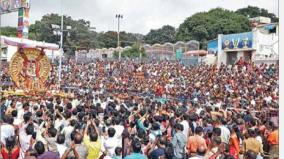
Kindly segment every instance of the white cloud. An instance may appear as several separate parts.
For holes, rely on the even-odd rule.
[[[213,8],[220,7],[227,9],[234,10],[251,5],[266,9],[270,12],[272,12],[278,15],[278,0],[63,0],[63,13],[69,15],[75,19],[83,19],[91,21],[91,25],[96,27],[98,31],[117,30],[117,22],[115,16],[118,13],[125,15],[121,22],[121,30],[124,30],[128,32],[132,32],[146,34],[152,29],[156,29],[168,24],[177,27],[188,17],[197,12],[207,11]],[[60,0],[31,0],[31,10],[30,14],[31,22],[32,24],[36,20],[40,20],[42,16],[48,13],[60,13]],[[17,26],[17,13],[9,13],[11,14],[2,15],[2,26]]]

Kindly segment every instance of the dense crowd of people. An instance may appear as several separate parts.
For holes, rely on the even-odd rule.
[[[186,159],[241,159],[278,158],[279,145],[278,118],[279,78],[279,66],[274,64],[269,65],[265,64],[256,65],[252,62],[245,62],[241,60],[233,66],[221,65],[209,65],[185,66],[178,62],[170,62],[166,61],[138,63],[131,61],[98,61],[86,64],[76,64],[73,59],[63,63],[62,74],[62,79],[59,86],[57,79],[57,69],[55,64],[47,83],[49,90],[61,89],[63,91],[74,94],[73,98],[68,98],[49,96],[29,97],[29,98],[17,96],[2,97],[0,102],[1,108],[1,154],[3,159],[75,159],[117,159],[121,158],[130,159]],[[8,74],[7,67],[1,70],[1,83],[9,83],[10,78]],[[9,86],[1,85],[1,90],[10,89]]]

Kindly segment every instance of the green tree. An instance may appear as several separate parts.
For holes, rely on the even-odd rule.
[[[173,43],[176,41],[175,36],[176,33],[175,28],[169,25],[166,25],[161,28],[156,30],[154,30],[152,29],[145,37],[144,39],[146,43],[151,44],[160,43],[164,43],[168,42]]]
[[[103,32],[99,33],[98,37],[98,41],[100,41],[102,45],[101,47],[108,48],[116,48],[117,46],[117,32],[113,31],[106,31],[108,32]]]
[[[271,18],[271,21],[274,22],[278,22],[279,20],[279,19],[275,14],[267,12],[269,11],[263,8],[259,8],[254,6],[247,6],[249,7],[239,9],[235,12],[241,14],[247,17],[253,18],[255,17],[262,16]]]
[[[140,53],[142,56],[142,57],[146,57],[146,53],[144,48],[142,47],[140,43],[136,43],[132,45],[132,47],[121,52],[121,57],[124,58],[136,58],[140,57]],[[115,58],[119,58],[119,52],[117,51],[116,50],[113,54],[113,55]]]
[[[63,43],[63,50],[70,54],[74,54],[74,51],[78,48],[89,49],[99,47],[97,42],[96,44],[96,36],[97,36],[96,32],[89,30],[90,22],[82,19],[77,20],[73,20],[70,16],[64,16],[64,28],[66,31],[66,26],[71,26],[72,29],[67,32],[64,32],[63,37],[64,42]],[[34,40],[42,41],[59,44],[60,39],[60,35],[54,35],[54,28],[52,28],[52,24],[54,24],[60,26],[61,24],[61,18],[62,17],[57,14],[48,14],[43,16],[41,20],[36,22],[30,26],[30,38]]]
[[[115,31],[106,31],[108,32],[103,32],[99,33],[98,37],[98,41],[101,43],[101,47],[108,48],[116,48],[117,46],[117,32]],[[120,32],[120,46],[122,47],[131,46],[135,43],[141,41],[141,40],[143,37],[144,36],[140,34],[126,33],[125,31],[121,31],[123,32]]]
[[[194,40],[200,41],[200,45],[202,49],[206,49],[206,44],[208,40],[211,40],[217,38],[218,34],[229,34],[249,31],[250,29],[249,22],[248,18],[240,14],[227,10],[221,8],[217,8],[211,10],[207,12],[200,12],[195,14],[190,17],[187,18],[179,27],[177,31],[176,36],[177,40],[185,41]]]
[[[143,35],[139,34],[128,33],[123,31],[123,32],[120,33],[120,37],[121,45],[122,47],[131,46],[135,43],[140,42],[143,40]]]
[[[0,35],[11,37],[13,37],[17,36],[17,28],[15,27],[11,27],[7,26],[9,27],[1,27],[0,30]]]

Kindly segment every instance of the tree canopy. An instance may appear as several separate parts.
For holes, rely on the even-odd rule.
[[[249,7],[239,9],[235,12],[238,13],[250,18],[252,18],[260,16],[267,17],[271,18],[271,21],[274,22],[278,22],[279,20],[279,19],[275,14],[267,12],[269,11],[263,8],[260,8],[252,6],[247,6]]]
[[[149,44],[162,43],[171,42],[169,43],[174,43],[176,41],[175,36],[176,32],[175,28],[169,25],[166,25],[162,27],[162,28],[154,30],[152,29],[144,38],[145,42]]]
[[[248,18],[240,14],[227,10],[221,8],[217,8],[211,10],[207,12],[203,12],[197,13],[186,19],[179,27],[176,36],[177,39],[183,41],[196,40],[201,42],[201,48],[205,49],[207,41],[210,40],[217,38],[218,33],[219,34],[229,34],[249,31],[250,27]]]
[[[140,53],[142,57],[146,57],[145,49],[141,46],[141,43],[134,43],[131,48],[125,50],[121,52],[121,57],[124,58],[136,58],[140,57]],[[115,57],[113,58],[118,58],[119,56],[119,52],[115,51],[117,52],[114,52],[113,56]]]
[[[11,37],[13,37],[17,36],[17,28],[13,27],[8,27],[10,26],[6,27],[1,27],[0,30],[0,35]]]
[[[100,43],[100,47],[107,48],[116,48],[117,46],[117,32],[115,31],[108,31],[106,32],[102,32],[98,34],[98,42]],[[126,33],[125,31],[121,31],[123,32],[120,32],[120,46],[122,47],[131,46],[135,43],[137,42],[141,42],[143,37],[144,36],[140,34]]]
[[[94,48],[98,46],[98,44],[96,41],[96,32],[89,30],[90,22],[82,19],[77,20],[73,20],[70,16],[64,16],[64,29],[63,38],[64,42],[63,43],[63,49],[68,53],[74,53],[75,48],[76,49],[82,49],[80,48],[87,49]],[[54,34],[55,29],[51,27],[53,23],[54,24],[60,26],[61,22],[61,16],[57,14],[48,14],[43,16],[41,20],[36,22],[30,26],[30,38],[36,40],[59,44],[60,38],[60,36]],[[71,29],[67,31],[66,25],[67,26],[71,26]]]

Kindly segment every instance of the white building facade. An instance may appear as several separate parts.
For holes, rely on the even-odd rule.
[[[279,53],[278,50],[279,41],[278,31],[279,29],[278,24],[274,23],[269,24],[264,24],[253,28],[251,32],[248,32],[236,34],[222,35],[223,34],[218,35],[218,65],[223,64],[221,63],[230,65],[234,64],[242,57],[246,61],[251,61],[256,63],[266,62],[271,63],[273,60],[273,63],[277,62]]]

